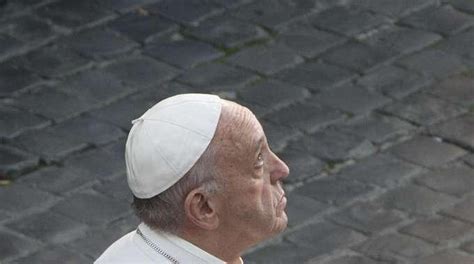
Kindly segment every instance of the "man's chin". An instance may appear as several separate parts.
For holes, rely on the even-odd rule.
[[[275,231],[276,234],[283,232],[287,227],[288,223],[288,218],[286,212],[283,211],[279,217],[278,215],[276,222],[277,220]]]

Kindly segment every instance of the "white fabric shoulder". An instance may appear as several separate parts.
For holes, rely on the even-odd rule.
[[[136,243],[136,231],[132,231],[121,238],[115,242],[105,250],[103,254],[93,263],[96,264],[139,264],[152,264],[161,263],[165,264],[172,263],[163,256],[153,254],[153,252],[148,252]]]
[[[139,228],[143,234],[161,249],[182,264],[190,263],[197,264],[224,264],[225,262],[210,254],[191,243],[175,235],[159,231],[155,231],[151,229],[143,223],[139,225]]]
[[[132,231],[115,242],[98,258],[94,264],[109,264],[113,263],[122,264],[132,264],[136,263],[151,264],[161,263],[165,264],[172,263],[169,259],[162,255],[145,242],[145,241],[136,231]],[[145,237],[162,250],[182,264],[192,263],[193,264],[223,264],[225,262],[199,248],[191,243],[176,236],[167,233],[154,231],[144,224],[140,224],[139,228]]]

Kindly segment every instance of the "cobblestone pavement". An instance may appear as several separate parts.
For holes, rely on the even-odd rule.
[[[262,119],[272,146],[289,164],[292,172],[286,183],[289,195],[289,227],[283,234],[249,251],[245,256],[246,263],[309,263],[336,264],[415,263],[419,264],[474,263],[474,0],[280,0],[86,0],[2,0],[0,9],[0,263],[90,263],[113,241],[136,226],[137,222],[130,209],[130,197],[124,177],[123,147],[131,120],[162,98],[181,92],[211,92],[249,106]]]

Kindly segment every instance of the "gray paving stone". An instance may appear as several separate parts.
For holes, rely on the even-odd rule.
[[[195,66],[198,64],[217,59],[223,55],[223,53],[214,48],[210,45],[205,43],[184,39],[175,41],[150,43],[144,50],[145,54],[163,61],[169,64],[184,68],[190,68]]]
[[[459,10],[470,13],[474,13],[474,3],[468,0],[447,0],[446,2],[454,7]]]
[[[393,190],[392,190],[385,194],[376,201],[379,202],[386,208],[393,208],[401,210],[415,216],[428,216],[433,214],[440,210],[452,205],[455,201],[455,199],[444,194],[433,191],[427,188],[414,185],[407,185]]]
[[[103,8],[116,11],[121,13],[125,13],[129,11],[136,11],[139,9],[144,9],[145,5],[155,3],[159,1],[160,0],[100,0],[100,4]]]
[[[285,182],[291,183],[298,182],[316,175],[320,174],[326,166],[326,163],[306,152],[303,152],[299,150],[289,149],[284,149],[279,155],[280,158],[285,161],[290,168],[290,174],[288,178],[285,178]]]
[[[379,48],[386,49],[390,50],[397,54],[407,54],[419,50],[432,44],[440,40],[441,36],[433,33],[420,30],[413,29],[400,27],[388,27],[383,29],[360,40],[362,42]]]
[[[59,244],[65,243],[81,236],[87,231],[88,227],[85,225],[60,215],[50,212],[41,213],[27,216],[16,220],[6,225],[6,226],[23,234],[29,237],[32,237],[44,243]]]
[[[12,61],[0,63],[0,97],[8,96],[22,91],[41,81],[39,77],[32,72],[26,69],[19,67],[15,66]]]
[[[208,63],[194,68],[187,71],[177,78],[178,81],[203,90],[205,91],[214,92],[219,91],[228,93],[235,97],[235,92],[242,87],[254,81],[258,80],[259,76],[250,72],[232,67],[222,63]]]
[[[11,217],[12,216],[8,213],[0,210],[0,222],[4,222],[9,220]]]
[[[41,208],[47,207],[51,205],[57,198],[46,192],[38,190],[25,186],[17,184],[11,184],[5,187],[1,187],[0,198],[2,202],[0,205],[0,209],[9,213],[14,214],[25,213],[32,210],[32,209],[37,210]]]
[[[315,254],[313,249],[308,247],[296,245],[286,242],[282,242],[270,245],[246,255],[243,258],[244,262],[250,264],[268,264],[277,263],[281,264],[290,263],[307,263],[304,261],[312,258]]]
[[[418,90],[422,87],[428,84],[428,79],[410,71],[390,65],[388,66],[384,66],[368,74],[363,76],[357,80],[357,84],[371,91],[375,91],[392,98],[400,99]]]
[[[224,7],[229,9],[234,8],[235,8],[244,4],[251,2],[251,0],[214,0],[213,2],[219,6]]]
[[[156,14],[147,11],[145,6],[142,11],[136,10],[120,17],[107,25],[109,27],[138,42],[145,43],[152,41],[159,37],[174,31],[177,31],[178,25]]]
[[[292,233],[286,237],[288,240],[298,245],[310,247],[313,251],[313,256],[316,256],[329,253],[337,249],[350,246],[363,240],[365,237],[359,233],[347,228],[338,226],[327,222],[322,222],[309,225]]]
[[[330,219],[342,225],[350,227],[363,233],[373,235],[398,224],[404,220],[403,216],[398,212],[396,210],[384,208],[382,204],[375,202],[359,202],[349,207],[330,216]]]
[[[175,77],[179,71],[171,66],[144,56],[133,56],[116,62],[107,66],[104,70],[127,85],[134,88],[148,88]]]
[[[270,122],[266,120],[260,120],[261,123],[266,135],[267,140],[272,151],[276,152],[280,152],[287,146],[288,142],[300,136],[301,132],[296,129],[292,127],[287,126]]]
[[[17,174],[22,171],[33,168],[39,164],[39,158],[26,152],[20,150],[9,146],[4,145],[0,145],[0,173],[9,175],[9,174],[13,175]]]
[[[342,44],[346,39],[346,38],[327,32],[317,29],[310,25],[310,23],[306,21],[297,21],[282,28],[280,33],[277,37],[276,42],[289,48],[299,55],[308,58],[313,58],[332,47]]]
[[[401,23],[417,28],[424,30],[428,30],[440,33],[446,35],[453,35],[458,33],[474,24],[474,18],[464,13],[460,12],[448,5],[443,5],[445,6],[427,8],[419,12],[413,14],[401,20]]]
[[[299,195],[291,191],[287,196],[288,200],[288,203],[286,211],[288,216],[288,224],[290,227],[297,226],[314,217],[322,212],[328,208],[328,206],[322,203],[310,198],[305,196]]]
[[[85,100],[64,92],[53,87],[45,85],[43,85],[31,92],[21,95],[13,100],[13,104],[18,107],[28,111],[29,112],[38,114],[49,119],[51,119],[57,122],[77,115],[89,109],[92,105]]]
[[[122,54],[128,52],[138,46],[137,42],[132,41],[109,29],[105,28],[93,28],[70,36],[63,39],[64,44],[70,46],[75,51],[87,57],[98,60],[103,59],[110,59]]]
[[[113,159],[119,160],[123,162],[125,162],[124,154],[125,152],[126,138],[124,137],[105,146],[102,146],[100,149],[104,150],[106,153],[110,154]]]
[[[79,174],[73,171],[69,166],[63,167],[58,167],[52,166],[36,170],[20,178],[21,184],[25,184],[41,190],[47,191],[56,194],[60,195],[71,191],[91,181],[95,180],[94,175],[88,174]]]
[[[397,101],[383,108],[383,111],[390,114],[420,125],[429,126],[456,116],[464,112],[464,109],[455,105],[426,94],[421,93],[417,93],[403,99],[404,100]]]
[[[474,251],[474,241],[470,240],[472,241],[469,241],[463,245],[462,244],[462,249],[470,253],[473,253]]]
[[[127,177],[125,173],[124,174],[118,175],[118,177],[95,184],[92,188],[98,192],[102,194],[106,195],[114,199],[122,201],[129,204],[133,201],[132,197],[133,197],[128,185],[127,181]]]
[[[81,116],[71,119],[70,119],[51,128],[58,134],[66,136],[69,134],[73,134],[75,138],[83,142],[95,145],[101,145],[118,139],[127,135],[120,130],[120,129],[116,127],[97,120],[93,118],[86,116]]]
[[[368,0],[357,0],[352,2],[353,5],[362,7],[393,18],[397,18],[405,16],[415,11],[426,8],[426,7],[437,4],[440,1],[436,0],[401,0],[397,1],[385,0],[374,1]]]
[[[62,214],[74,220],[85,223],[90,225],[101,226],[114,220],[125,214],[130,210],[128,204],[101,195],[93,194],[85,194],[77,193],[68,198],[65,199],[52,208],[52,211]],[[85,209],[88,213],[83,213]]]
[[[144,90],[138,93],[119,100],[111,104],[92,112],[91,115],[105,122],[111,123],[120,127],[128,131],[132,126],[131,121],[139,117],[149,108],[161,100],[172,95],[180,93],[189,92],[189,87],[184,86],[176,83],[166,83],[164,84],[160,84],[157,88]]]
[[[65,27],[74,28],[88,24],[94,23],[108,19],[114,14],[110,11],[105,9],[100,6],[99,2],[95,1],[83,1],[61,0],[39,8],[38,13],[41,16],[51,21],[55,24]]]
[[[451,208],[445,209],[443,212],[443,214],[465,221],[472,223],[474,223],[474,197],[470,197],[465,200],[457,204]]]
[[[331,128],[329,128],[304,137],[290,145],[290,147],[298,151],[308,152],[315,156],[329,161],[338,162],[354,158],[361,158],[369,155],[376,151],[375,150],[374,146],[367,140],[352,134],[350,134]]]
[[[6,57],[17,49],[25,44],[16,39],[10,36],[5,33],[0,33],[0,57]]]
[[[456,143],[470,148],[474,148],[474,133],[473,135],[474,127],[474,113],[468,113],[468,114],[460,116],[437,125],[431,128],[430,131],[433,134],[440,137]]]
[[[393,140],[400,137],[408,134],[416,128],[408,123],[407,123],[395,118],[376,114],[360,119],[353,122],[349,122],[340,127],[341,129],[346,131],[368,139],[375,144],[382,144],[388,141]]]
[[[472,263],[474,260],[474,256],[470,255],[462,254],[456,251],[451,249],[451,250],[442,251],[437,253],[430,256],[427,256],[420,259],[415,262],[417,264],[441,264],[446,263],[467,264]]]
[[[389,21],[386,18],[378,14],[354,7],[339,6],[337,7],[331,8],[315,15],[309,18],[313,26],[342,34],[348,36],[352,36],[367,31]]]
[[[361,256],[356,255],[352,255],[350,256],[344,256],[333,259],[327,262],[324,262],[324,264],[376,264],[381,262],[375,262],[374,260]],[[315,264],[320,263],[315,261],[316,262],[308,262],[311,264]]]
[[[472,40],[474,37],[474,28],[472,28],[467,30],[456,35],[452,36],[444,40],[437,45],[437,49],[438,48],[449,53],[455,54],[463,58],[474,59],[474,47],[472,44]]]
[[[108,73],[101,69],[91,69],[71,76],[57,86],[59,89],[83,99],[92,104],[103,104],[114,100],[132,92],[133,88],[127,86],[116,77],[110,73]]]
[[[51,25],[31,14],[15,18],[2,22],[2,25],[0,25],[0,32],[4,32],[15,39],[27,44],[36,43],[40,43],[46,39],[50,38],[56,33]]]
[[[11,232],[0,230],[0,236],[3,238],[0,241],[0,248],[3,248],[0,252],[0,259],[5,260],[5,259],[18,257],[27,253],[28,252],[36,250],[39,246],[38,244],[32,241],[19,236]]]
[[[118,140],[106,145],[107,146],[103,146],[99,149],[103,149],[106,153],[110,154],[113,159],[122,160],[120,161],[125,162],[125,159],[123,154],[125,153],[125,149],[126,139],[125,137]]]
[[[236,65],[256,71],[266,75],[270,75],[282,70],[303,62],[303,59],[300,57],[290,49],[284,46],[275,44],[271,44],[269,45],[252,47],[241,51],[233,55],[226,59],[227,62]]]
[[[470,107],[474,105],[474,97],[473,88],[472,84],[474,79],[474,76],[464,75],[454,76],[433,85],[426,91],[433,94],[441,99],[450,101],[450,102],[461,105],[466,107]]]
[[[345,111],[356,115],[361,114],[365,114],[390,102],[390,99],[375,92],[372,92],[358,86],[350,84],[346,84],[326,91],[324,91],[314,96],[315,101],[321,104]]]
[[[423,241],[406,236],[397,234],[387,234],[381,236],[372,238],[358,246],[357,246],[356,250],[372,258],[386,261],[390,263],[403,263],[400,257],[412,260],[431,254],[434,250],[434,247]]]
[[[15,263],[21,264],[40,263],[59,263],[78,264],[90,262],[90,260],[68,249],[63,248],[58,246],[52,246],[45,249],[38,250],[37,252],[22,258],[15,260]]]
[[[369,71],[375,67],[387,61],[396,55],[393,51],[376,47],[372,47],[362,43],[354,41],[351,41],[343,45],[335,48],[322,55],[322,59],[327,62],[356,71],[361,73]]]
[[[303,102],[291,105],[290,106],[279,110],[265,117],[271,121],[282,125],[299,129],[307,133],[313,133],[320,129],[330,125],[344,120],[345,116],[341,111],[309,101],[303,101]]]
[[[137,219],[133,215],[129,215],[124,219],[120,219],[120,220],[105,228],[101,228],[94,232],[88,234],[83,238],[77,240],[67,244],[68,248],[74,250],[74,252],[78,252],[90,257],[95,260],[116,240],[127,233],[137,228],[138,223]]]
[[[64,161],[64,167],[76,175],[92,180],[104,180],[109,179],[118,175],[122,175],[125,171],[124,151],[120,151],[120,155],[111,151],[108,147],[103,149],[93,149],[73,156]],[[124,142],[120,141],[121,147],[124,147]]]
[[[472,167],[474,167],[474,154],[469,154],[471,155],[466,155],[464,158],[465,162]]]
[[[305,184],[301,187],[293,191],[296,192],[295,193],[306,196],[325,203],[332,205],[340,206],[343,205],[357,197],[359,197],[368,193],[373,189],[371,186],[359,183],[355,181],[338,178],[331,177],[321,179]]]
[[[37,1],[21,0],[20,0],[12,2],[8,1],[4,1],[1,3],[2,7],[2,9],[0,13],[2,16],[2,18],[9,18],[15,15],[21,14],[22,12],[21,11],[30,9],[33,5],[35,7],[45,3],[45,1]]]
[[[378,186],[390,188],[399,185],[411,177],[420,173],[421,172],[421,168],[395,158],[392,156],[385,153],[378,153],[362,160],[351,166],[345,168],[338,173],[339,177],[366,183],[378,185]]]
[[[465,71],[467,68],[463,63],[460,58],[446,53],[439,50],[429,49],[425,49],[420,52],[410,55],[399,60],[396,63],[406,68],[436,79],[443,79],[451,75],[461,72]]]
[[[321,91],[344,83],[349,81],[355,77],[356,73],[337,66],[318,62],[307,62],[297,65],[296,67],[288,69],[282,71],[275,77],[284,81],[305,87],[315,91]]]
[[[247,5],[242,6],[232,11],[231,15],[236,17],[244,21],[249,21],[269,28],[276,29],[281,26],[300,16],[302,16],[310,12],[312,8],[316,7],[317,3],[313,1],[308,1],[306,0],[293,2],[266,0],[262,0],[260,1],[255,1]]]
[[[54,46],[49,46],[35,50],[20,58],[24,67],[29,69],[42,76],[51,77],[59,77],[73,73],[90,66],[91,62],[65,46]]]
[[[252,109],[256,112],[257,116],[265,114],[275,109],[281,108],[302,100],[310,96],[310,93],[304,88],[288,84],[273,80],[267,80],[269,81],[260,82],[254,85],[245,87],[238,91],[238,98],[242,100],[244,104],[258,105],[259,109]]]
[[[448,218],[444,217],[438,218],[432,218],[425,220],[420,220],[402,228],[401,232],[408,234],[412,236],[417,237],[436,244],[445,244],[454,239],[459,238],[466,234],[472,230],[472,226],[462,222]]]
[[[253,24],[230,17],[227,15],[214,17],[201,23],[196,27],[190,27],[186,29],[186,33],[214,44],[228,49],[238,47],[250,42],[268,37],[268,34],[261,28]]]
[[[456,146],[439,141],[434,138],[418,136],[410,140],[402,143],[391,148],[389,151],[399,158],[421,165],[427,167],[439,167],[464,155],[466,151]]]
[[[71,153],[86,148],[87,144],[79,139],[75,138],[74,134],[64,135],[60,135],[50,128],[40,130],[28,131],[13,139],[13,143],[17,146],[33,153],[39,154],[44,160],[51,161],[58,160]]]
[[[221,11],[220,7],[210,1],[206,0],[164,0],[157,3],[147,7],[150,12],[155,12],[169,19],[185,24],[196,25],[203,20],[207,18],[216,14]]]
[[[39,128],[43,127],[49,124],[49,121],[45,119],[40,117],[18,109],[12,107],[0,105],[0,138],[10,138],[18,135],[24,131],[28,129],[32,129]]]

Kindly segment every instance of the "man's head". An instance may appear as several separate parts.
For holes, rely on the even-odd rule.
[[[262,127],[252,112],[246,108],[230,101],[223,101],[223,107],[216,135],[211,143],[217,144],[215,164],[217,175],[216,181],[222,191],[216,193],[217,201],[216,212],[219,222],[219,227],[225,232],[240,234],[240,239],[249,239],[250,243],[255,243],[283,231],[287,224],[287,217],[285,212],[286,200],[281,184],[282,179],[288,176],[289,170],[285,163],[278,158],[270,149]]]
[[[214,233],[231,239],[239,237],[240,243],[251,245],[282,231],[286,227],[287,217],[284,211],[286,200],[280,181],[288,175],[288,167],[270,150],[263,130],[257,119],[248,109],[230,101],[219,99],[220,107],[220,112],[215,130],[211,140],[200,157],[180,180],[164,191],[150,198],[134,198],[134,206],[138,216],[148,225],[157,229],[188,236],[195,234]],[[199,116],[205,113],[194,113]]]

